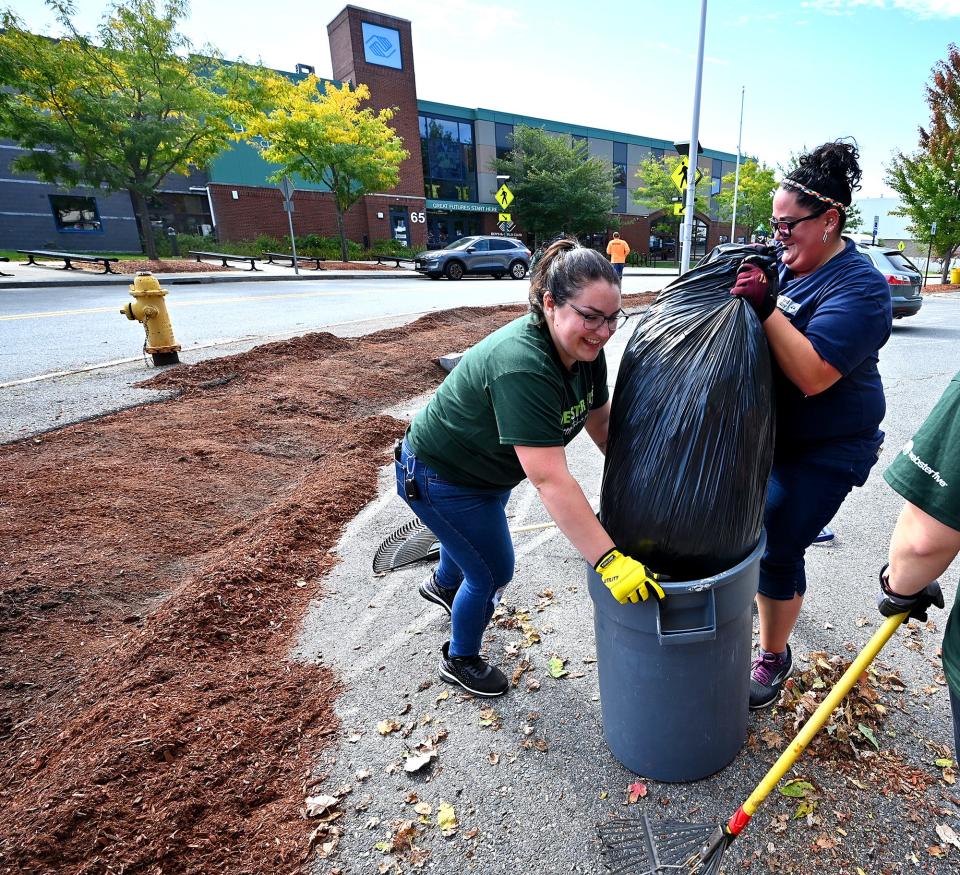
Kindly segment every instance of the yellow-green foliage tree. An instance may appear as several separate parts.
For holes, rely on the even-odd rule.
[[[334,196],[342,260],[348,260],[348,247],[343,216],[360,198],[369,193],[389,191],[399,182],[400,163],[409,156],[401,139],[389,124],[396,112],[390,109],[375,110],[359,105],[370,97],[368,86],[361,84],[353,90],[346,84],[339,88],[331,85],[323,92],[316,77],[310,76],[298,83],[274,76],[264,87],[270,95],[270,110],[250,115],[245,121],[246,130],[243,136],[250,139],[265,159],[279,168],[270,178],[275,182],[286,175],[297,174],[304,180],[325,185]]]
[[[639,184],[633,195],[634,201],[654,212],[664,211],[662,216],[651,227],[665,234],[668,229],[676,234],[676,238],[679,242],[679,225],[683,219],[674,216],[674,203],[686,198],[675,186],[672,176],[681,160],[680,155],[672,155],[659,158],[652,156],[641,162],[635,175]],[[707,187],[704,181],[697,188],[695,194],[695,212],[707,213],[708,203],[706,196]]]
[[[46,183],[103,187],[111,191],[129,191],[149,258],[158,257],[146,202],[168,173],[187,173],[206,164],[228,145],[234,132],[224,82],[218,80],[218,66],[211,58],[192,55],[187,39],[177,31],[178,22],[186,15],[186,0],[166,0],[160,12],[153,0],[122,0],[108,10],[94,38],[80,34],[71,23],[72,4],[48,1],[66,35],[56,40],[33,33],[9,11],[0,14],[0,94],[0,135],[14,140],[28,152],[14,159],[13,170],[34,173]]]
[[[749,159],[742,163],[740,167],[737,203],[737,224],[747,229],[747,239],[758,230],[766,234],[770,234],[769,219],[772,214],[772,199],[777,186],[774,168],[758,164],[755,160]],[[732,217],[736,172],[723,176],[721,189],[716,198],[720,218],[729,221]]]

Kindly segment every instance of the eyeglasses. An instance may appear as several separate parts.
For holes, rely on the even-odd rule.
[[[579,314],[583,318],[584,327],[588,330],[596,331],[605,323],[610,333],[614,332],[625,324],[630,316],[619,309],[616,313],[608,317],[600,314],[586,312],[570,302],[569,306]]]
[[[774,217],[770,217],[771,233],[779,233],[782,239],[787,239],[791,237],[793,228],[800,223],[818,217],[824,213],[827,209],[824,209],[798,219],[790,220],[778,220]]]

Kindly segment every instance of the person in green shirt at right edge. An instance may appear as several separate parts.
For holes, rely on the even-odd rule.
[[[932,605],[943,608],[944,604],[936,578],[947,570],[960,551],[960,377],[957,373],[929,416],[883,475],[888,483],[906,499],[891,538],[888,564],[881,570],[878,606],[884,617],[910,610],[910,617],[926,620],[926,609]],[[956,751],[960,757],[960,599],[955,598],[944,634],[942,660],[950,694]]]

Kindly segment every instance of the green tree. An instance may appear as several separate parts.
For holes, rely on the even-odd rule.
[[[772,205],[773,195],[777,187],[774,168],[759,164],[750,158],[742,163],[740,169],[737,202],[737,224],[747,228],[747,237],[759,230],[765,234],[770,234],[769,219],[772,214]],[[736,173],[730,173],[723,177],[721,190],[716,197],[719,215],[722,220],[730,221],[733,216],[733,202]]]
[[[158,257],[146,203],[166,175],[203,167],[227,145],[234,131],[230,121],[228,100],[222,88],[214,90],[220,66],[213,60],[191,54],[188,40],[176,30],[187,9],[185,0],[166,0],[160,12],[152,0],[122,0],[106,12],[94,38],[79,34],[70,20],[74,10],[68,0],[47,0],[68,35],[57,41],[29,32],[10,10],[0,14],[0,93],[8,89],[6,101],[0,105],[0,135],[14,140],[27,151],[12,162],[15,171],[33,173],[50,184],[98,186],[111,191],[128,191],[138,218],[148,258]]]
[[[509,209],[520,223],[534,238],[534,247],[563,232],[579,235],[598,232],[618,224],[611,212],[615,206],[611,165],[602,159],[588,157],[586,143],[572,144],[568,138],[551,134],[539,128],[518,125],[514,130],[511,150],[505,158],[495,159],[492,166],[496,173],[510,175],[509,186],[516,199]]]
[[[316,77],[310,76],[296,84],[276,75],[266,84],[273,104],[268,110],[251,115],[246,121],[246,137],[250,137],[265,159],[280,168],[269,178],[276,181],[286,175],[296,174],[305,180],[326,185],[334,196],[342,260],[348,261],[348,246],[343,215],[367,193],[388,191],[398,184],[401,162],[409,156],[401,139],[389,125],[396,112],[388,108],[377,112],[370,108],[360,108],[360,103],[370,97],[368,86],[360,84],[353,91],[347,83],[340,88],[331,85],[323,92]]]
[[[660,157],[652,156],[641,162],[635,175],[640,184],[633,193],[633,198],[636,203],[649,209],[651,213],[664,212],[652,223],[651,230],[663,234],[668,228],[678,242],[680,238],[679,228],[682,223],[682,217],[674,215],[674,204],[681,202],[682,196],[671,177],[681,160],[679,155]],[[705,185],[701,184],[695,191],[695,212],[706,213],[708,208]]]
[[[926,99],[931,115],[929,126],[919,128],[919,149],[910,154],[898,153],[887,168],[887,183],[901,196],[902,206],[894,213],[908,218],[914,239],[930,245],[942,264],[942,282],[946,282],[951,260],[960,248],[960,51],[955,44],[949,44],[947,58],[934,65],[926,91]],[[931,228],[936,223],[937,233],[931,236]]]

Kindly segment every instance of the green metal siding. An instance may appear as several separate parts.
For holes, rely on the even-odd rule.
[[[256,148],[249,143],[241,141],[235,143],[211,162],[208,169],[209,180],[213,183],[253,186],[274,186],[266,178],[280,168],[264,160]],[[330,189],[325,185],[305,181],[295,174],[292,178],[297,189],[306,190],[327,191]],[[307,75],[283,71],[274,71],[298,83],[304,79]],[[324,94],[329,84],[339,87],[343,84],[335,80],[319,79],[318,87]]]
[[[267,177],[278,170],[278,166],[269,163],[263,159],[257,149],[246,142],[236,142],[226,151],[218,155],[211,163],[208,171],[210,182],[215,183],[256,186],[268,186],[276,184],[267,181]],[[304,181],[299,176],[293,175],[293,181],[297,189],[306,190],[329,191],[327,186]]]

